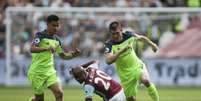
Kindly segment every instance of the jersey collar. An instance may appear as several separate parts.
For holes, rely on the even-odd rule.
[[[125,41],[125,33],[122,33],[123,37],[122,40],[117,42],[118,41],[111,40],[112,44],[117,45],[115,44],[120,44]]]

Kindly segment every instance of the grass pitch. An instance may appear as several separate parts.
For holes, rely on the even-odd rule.
[[[160,87],[162,88],[158,88],[160,96],[160,100],[163,101],[201,101],[201,87],[190,87],[186,88],[182,87]],[[25,87],[2,87],[1,85],[0,90],[0,101],[28,101],[28,100],[33,94],[31,88]],[[64,97],[65,101],[84,101],[84,94],[81,88],[79,87],[64,87]],[[138,92],[137,99],[139,101],[152,101],[149,96],[145,88],[140,88]],[[46,90],[45,93],[45,101],[55,101],[53,94],[48,90]],[[102,99],[98,96],[94,96],[94,97],[93,101],[102,101]]]

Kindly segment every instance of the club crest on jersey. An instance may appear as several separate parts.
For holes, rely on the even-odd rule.
[[[37,38],[33,40],[35,41],[33,43],[37,44],[41,41],[39,40],[41,39]]]
[[[109,48],[107,46],[105,49],[105,53],[108,53],[109,52]]]

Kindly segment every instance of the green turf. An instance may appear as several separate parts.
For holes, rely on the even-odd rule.
[[[177,87],[171,88],[166,88],[162,87],[164,88],[159,88],[159,92],[161,101],[201,101],[201,89],[200,87],[192,88],[186,88],[182,87],[178,88]],[[0,87],[0,101],[28,101],[29,97],[30,97],[32,96],[32,92],[30,88],[24,87],[14,87],[10,88],[6,87]],[[65,87],[64,89],[65,101],[84,101],[84,95],[80,87]],[[149,97],[147,92],[146,89],[139,89],[138,96],[137,94],[138,101],[151,101],[150,97]],[[50,91],[46,89],[45,94],[45,101],[55,101],[54,98],[54,97]],[[95,96],[93,101],[103,101],[97,96]]]

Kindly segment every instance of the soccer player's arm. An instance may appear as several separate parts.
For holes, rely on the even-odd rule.
[[[156,52],[157,52],[158,49],[159,51],[159,47],[149,39],[145,36],[140,35],[136,34],[133,35],[137,38],[136,39],[144,42],[151,46],[153,51]]]
[[[85,85],[84,85],[85,99],[85,101],[92,101],[93,94],[95,89],[94,87],[88,84],[87,84]]]
[[[30,53],[38,53],[50,50],[50,48],[45,48],[37,47],[36,45],[32,44],[31,47],[30,51],[32,52]]]
[[[80,54],[80,50],[76,48],[75,51],[64,52],[60,52],[58,53],[60,58],[64,59],[65,60],[71,59],[78,56]]]
[[[106,58],[106,63],[109,65],[115,62],[121,54],[125,52],[127,49],[131,48],[131,46],[130,45],[123,48],[117,52],[116,53],[112,53],[111,49],[112,51],[111,47],[112,49],[112,45],[106,43],[105,46],[105,54],[104,54]]]
[[[36,33],[36,35],[33,40],[31,44],[31,47],[30,52],[33,53],[38,53],[46,51],[50,51],[50,48],[47,48],[39,47],[39,44],[41,40],[39,34],[40,33]]]
[[[83,68],[86,68],[91,65],[97,62],[96,60],[91,60],[93,61],[90,61],[86,63],[81,65]]]
[[[64,59],[65,60],[71,59],[78,56],[80,54],[80,50],[77,48],[73,51],[64,52],[62,46],[61,42],[58,37],[57,40],[59,43],[56,48],[56,51],[60,58]]]

